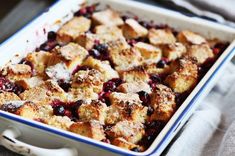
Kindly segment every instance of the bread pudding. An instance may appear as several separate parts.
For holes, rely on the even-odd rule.
[[[26,118],[40,122],[65,130],[126,149],[138,152],[145,151],[151,144],[160,132],[204,75],[226,48],[228,44],[218,40],[211,46],[210,40],[199,34],[188,30],[178,31],[169,26],[141,20],[135,16],[124,15],[108,7],[102,10],[96,10],[97,4],[88,6],[84,6],[74,14],[73,18],[59,28],[57,32],[52,31],[48,32],[46,41],[33,51],[29,52],[20,62],[14,64],[10,62],[1,68],[0,85],[0,109]]]

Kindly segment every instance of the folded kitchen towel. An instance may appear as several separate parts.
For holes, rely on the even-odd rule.
[[[235,22],[235,1],[233,0],[169,0],[171,1],[177,5],[178,5],[187,9],[197,15],[211,18],[221,23],[227,24],[235,27],[235,24],[232,22]]]

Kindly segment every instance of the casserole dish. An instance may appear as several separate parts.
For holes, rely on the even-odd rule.
[[[19,153],[28,154],[45,155],[49,155],[54,152],[60,153],[61,155],[76,154],[76,148],[79,154],[88,155],[97,155],[98,151],[103,155],[110,155],[109,151],[117,154],[134,155],[159,155],[165,147],[192,113],[198,103],[206,94],[210,89],[215,81],[215,79],[218,75],[218,71],[222,69],[227,61],[231,58],[234,52],[234,30],[225,26],[220,25],[198,19],[192,19],[174,12],[130,1],[124,1],[118,2],[116,1],[106,0],[101,2],[101,7],[108,4],[116,10],[123,12],[130,10],[130,7],[134,7],[131,12],[138,16],[147,20],[154,20],[160,23],[168,24],[174,26],[177,30],[188,29],[202,34],[208,38],[217,38],[223,41],[228,41],[232,43],[229,46],[218,59],[211,69],[207,73],[187,98],[167,124],[149,148],[144,152],[138,152],[129,151],[87,138],[44,125],[45,124],[38,123],[1,111],[2,123],[5,123],[4,127],[10,124],[15,127],[4,131],[1,140],[3,145]],[[7,51],[7,53],[2,53],[1,56],[2,60],[1,65],[2,66],[10,60],[15,61],[13,58],[17,54],[20,56],[26,55],[26,52],[32,51],[46,40],[46,32],[53,30],[57,30],[59,26],[71,18],[74,11],[78,10],[79,4],[83,1],[72,1],[68,3],[61,1],[53,6],[49,11],[45,13],[13,37],[1,45],[0,50],[3,51]],[[47,138],[48,146],[47,144],[33,143],[33,144],[46,147],[54,148],[64,145],[60,144],[66,142],[66,146],[73,147],[75,148],[66,148],[55,150],[43,149],[28,145],[18,141],[14,137],[18,136],[20,132],[24,135],[27,134],[28,139],[30,135],[35,136],[43,135],[43,138]],[[36,128],[41,132],[37,133],[31,130]],[[50,133],[41,133],[43,130]],[[52,147],[49,142],[54,142]],[[64,10],[58,10],[63,6]],[[103,148],[97,151],[98,147]],[[191,28],[193,24],[195,27]],[[94,144],[97,147],[93,147]]]

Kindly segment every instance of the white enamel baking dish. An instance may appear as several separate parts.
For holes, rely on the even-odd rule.
[[[203,98],[213,86],[226,64],[231,59],[235,52],[235,30],[229,27],[204,20],[194,17],[188,17],[179,13],[161,8],[140,3],[128,0],[100,0],[102,6],[110,5],[115,9],[124,12],[130,11],[134,14],[145,20],[153,20],[159,23],[168,24],[178,30],[187,29],[197,32],[209,38],[217,38],[223,41],[228,41],[231,43],[216,62],[177,111],[158,136],[150,147],[144,152],[139,153],[122,149],[118,147],[101,142],[59,129],[34,121],[28,120],[7,112],[0,111],[0,127],[2,135],[1,136],[0,141],[2,145],[11,150],[26,155],[40,155],[47,156],[55,154],[56,156],[63,155],[69,156],[82,155],[87,155],[91,156],[96,155],[148,155],[160,155],[171,140],[188,119]],[[57,30],[60,25],[68,20],[72,17],[73,12],[79,9],[79,6],[84,0],[62,0],[57,2],[46,12],[30,23],[6,41],[0,45],[0,66],[2,66],[10,60],[15,61],[19,59],[13,59],[16,55],[23,56],[32,51],[46,40],[46,32],[53,30]],[[97,2],[97,0],[89,0],[90,3]]]

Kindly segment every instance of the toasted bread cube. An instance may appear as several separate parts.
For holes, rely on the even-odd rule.
[[[144,27],[139,24],[136,20],[132,19],[127,19],[125,22],[125,23],[122,28],[123,33],[125,37],[125,38],[130,39],[136,39],[138,38],[147,36],[148,32],[148,30]]]
[[[119,76],[117,72],[111,67],[108,61],[102,61],[95,59],[92,57],[88,57],[83,63],[82,65],[87,66],[88,66],[95,69],[99,71],[103,74],[104,78],[104,81],[107,81],[113,78],[119,78]]]
[[[101,72],[95,69],[90,69],[92,70],[81,70],[79,71],[73,76],[72,81],[72,87],[74,88],[85,87],[89,86],[89,87],[94,89],[92,90],[96,93],[98,93],[102,91],[104,81],[104,77]]]
[[[91,88],[88,86],[84,87],[74,88],[70,88],[69,93],[68,91],[69,97],[72,100],[70,101],[85,100],[94,100],[98,99],[98,94],[94,92],[93,88]]]
[[[74,43],[70,43],[64,46],[59,48],[57,46],[54,51],[60,56],[65,60],[63,60],[65,63],[69,71],[72,72],[77,66],[81,64],[88,54],[88,51],[79,45]]]
[[[15,82],[17,84],[21,86],[25,89],[29,89],[40,85],[43,83],[43,79],[42,78],[38,76],[36,76],[26,79],[19,80]]]
[[[206,39],[198,34],[187,30],[184,30],[180,32],[177,36],[178,41],[186,45],[199,44],[206,43]]]
[[[19,80],[26,78],[30,78],[32,74],[31,67],[29,65],[23,64],[12,64],[10,65],[9,65],[4,68],[3,69],[1,73],[4,76],[9,79],[14,81]]]
[[[119,122],[115,125],[109,130],[106,131],[107,135],[112,138],[116,138],[121,137],[128,141],[129,142],[134,144],[141,140],[145,132],[144,127],[145,126],[141,123],[129,121],[124,120]]]
[[[66,130],[69,130],[71,125],[75,122],[73,122],[70,120],[71,119],[66,116],[57,116],[53,115],[52,117],[46,118],[45,123],[54,127]]]
[[[70,72],[65,64],[61,62],[62,63],[57,63],[56,65],[50,66],[45,69],[45,72],[49,78],[54,80],[55,81],[62,80],[66,82],[68,82],[69,81],[71,76],[71,72]]]
[[[183,56],[183,54],[185,54],[187,50],[186,51],[186,47],[181,43],[179,42],[175,42],[177,43],[169,44],[165,45],[163,49],[163,56],[167,58],[167,59],[171,61],[172,60],[174,60]]]
[[[82,47],[77,44],[71,42],[71,43],[68,44],[64,46],[59,48],[57,46],[54,51],[57,53],[63,58],[67,61],[70,61],[76,59],[78,56],[80,64],[81,64],[81,63],[88,54],[88,51]]]
[[[141,104],[141,102],[139,98],[139,95],[134,93],[126,93],[112,92],[109,96],[110,101],[112,105],[119,105],[121,103],[125,104],[126,103],[130,103]]]
[[[26,56],[25,60],[32,63],[33,67],[36,72],[36,75],[43,76],[45,75],[44,70],[45,72],[45,68],[50,64],[51,65],[55,64],[60,61],[56,59],[52,53],[41,51],[37,52],[35,52],[31,53]]]
[[[141,105],[137,103],[133,103],[128,101],[124,101],[127,103],[119,103],[109,106],[108,110],[107,111],[107,116],[105,122],[107,124],[114,124],[120,121],[126,120],[131,121],[143,123],[146,121],[147,117],[147,112],[148,108]]]
[[[53,118],[52,120],[53,116],[53,109],[51,105],[49,104],[43,105],[39,105],[41,104],[36,103],[38,108],[38,112],[37,117],[36,119],[40,119],[46,122],[47,121],[51,119],[52,122]]]
[[[151,44],[155,45],[170,44],[174,43],[176,42],[176,38],[175,37],[170,29],[155,29],[153,28],[149,30],[148,37]]]
[[[106,10],[93,13],[92,18],[93,21],[95,25],[114,25],[119,26],[123,24],[124,23],[122,19],[119,15],[118,13],[113,10],[109,9],[106,9]]]
[[[156,63],[152,63],[154,64],[145,64],[144,63],[143,68],[148,74],[154,75],[158,74],[156,75],[160,75],[163,74],[161,75],[168,74],[171,72],[169,65],[167,65],[163,68],[159,68]]]
[[[79,35],[75,40],[75,42],[79,44],[81,46],[88,50],[92,49],[96,42],[96,41],[100,41],[99,36],[95,34],[89,33],[83,33]]]
[[[134,51],[131,49],[125,49],[119,52],[111,53],[110,52],[110,57],[113,62],[115,66],[115,69],[119,71],[130,69],[141,64],[141,56],[139,52],[138,51]]]
[[[107,116],[106,121],[105,119],[106,124],[114,124],[118,122],[118,121],[127,120],[144,123],[147,117],[147,107],[142,106],[141,102],[139,98],[138,94],[129,93],[123,94],[125,93],[122,93],[112,92],[109,97],[111,104],[107,112]]]
[[[162,55],[162,53],[161,49],[146,43],[142,42],[139,42],[135,44],[133,48],[134,51],[138,51],[140,53],[144,60],[143,62],[147,64],[149,64],[157,62],[161,59]]]
[[[91,20],[86,18],[82,16],[78,17],[74,17],[69,21],[66,23],[58,30],[57,35],[57,39],[58,41],[63,43],[67,43],[71,41],[75,40],[75,38],[77,38],[79,34],[83,33],[89,30],[91,25]]]
[[[32,119],[36,118],[37,117],[38,109],[36,105],[34,104],[36,103],[29,102],[25,102],[24,104],[17,109],[16,114],[25,118]]]
[[[199,64],[203,64],[207,59],[215,57],[214,56],[212,49],[211,49],[208,44],[202,44],[200,45],[194,45],[190,46],[188,50],[187,55],[196,59],[198,63]]]
[[[29,100],[34,102],[37,103],[40,101],[40,103],[46,103],[44,104],[48,103],[46,104],[50,103],[51,99],[50,98],[47,94],[47,90],[39,86],[32,88],[28,90],[26,90],[22,93],[19,95],[22,100]]]
[[[122,92],[125,93],[136,93],[141,91],[145,91],[145,92],[149,93],[151,92],[151,88],[150,87],[147,83],[141,81],[139,82],[128,82],[124,83],[119,86],[118,87],[117,89]]]
[[[138,82],[140,81],[148,83],[150,79],[149,80],[149,76],[148,73],[142,68],[138,68],[138,67],[131,70],[125,71],[124,71],[119,74],[121,74],[121,78],[126,82]]]
[[[187,58],[183,58],[175,61],[170,64],[171,68],[173,71],[173,73],[167,76],[165,80],[165,83],[169,85],[175,92],[182,93],[188,90],[189,90],[196,85],[198,78],[198,70],[197,66],[191,59]]]
[[[32,101],[36,103],[46,104],[50,103],[53,99],[58,99],[58,98],[62,99],[65,98],[65,93],[61,87],[55,82],[51,80],[48,80],[46,81],[40,85],[32,88],[28,90],[26,90],[22,93],[19,95],[22,100],[27,100]]]
[[[172,90],[166,86],[162,85],[163,84],[158,84],[154,90],[153,91],[151,95],[151,106],[153,107],[154,111],[155,112],[151,115],[150,120],[155,120],[166,121],[164,122],[168,121],[173,114],[174,112],[176,107],[175,96]]]
[[[21,100],[15,93],[9,92],[1,92],[0,95],[0,106],[10,101],[17,101]]]
[[[130,45],[127,43],[125,39],[121,38],[120,39],[108,42],[107,44],[108,46],[108,50],[110,54],[116,54],[125,49],[130,49]]]
[[[107,107],[105,103],[102,102],[97,100],[93,100],[90,104],[85,103],[80,106],[78,110],[79,119],[82,121],[98,120],[101,124],[105,124],[104,123],[106,116]]]
[[[81,135],[91,138],[95,139],[96,140],[100,140],[98,141],[105,139],[105,135],[104,133],[103,126],[98,122],[100,121],[92,120],[88,122],[77,122],[72,124],[69,129],[70,131],[78,134]]]
[[[112,142],[113,145],[126,149],[130,150],[134,148],[139,147],[137,145],[127,141],[123,138],[121,137],[117,137],[119,138],[115,138]]]
[[[119,36],[120,38],[123,37],[122,30],[116,26],[104,25],[99,25],[95,27],[94,30],[95,34],[109,34],[113,36]]]

